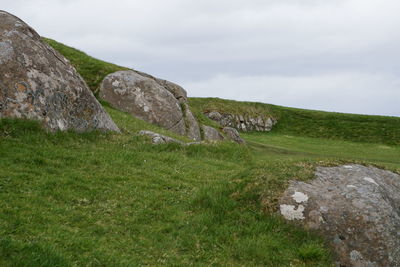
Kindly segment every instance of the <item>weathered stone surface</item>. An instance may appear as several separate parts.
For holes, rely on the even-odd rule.
[[[157,83],[154,79],[140,75],[137,72],[128,70],[129,71],[120,71],[107,75],[100,86],[100,97],[108,102],[114,107],[118,109],[129,113],[136,117],[151,123],[155,124],[179,134],[185,135],[186,131],[182,110],[180,104],[173,94]]]
[[[201,134],[199,125],[197,121],[191,111],[188,104],[185,102],[181,104],[183,107],[184,116],[186,127],[186,136],[195,141],[200,141],[201,139]]]
[[[280,212],[287,219],[297,222],[306,228],[316,230],[326,237],[333,247],[338,257],[337,265],[342,266],[400,266],[400,175],[373,167],[367,167],[359,165],[346,165],[338,167],[319,167],[316,173],[316,179],[309,183],[299,182],[292,182],[280,201]]]
[[[241,138],[239,133],[235,128],[229,127],[224,127],[222,130],[226,135],[228,139],[233,141],[239,144],[244,144],[247,142]]]
[[[187,101],[187,92],[180,86],[174,83],[170,82],[169,81],[156,78],[155,79],[156,81],[174,95],[175,98],[182,103],[186,103]]]
[[[216,111],[212,111],[204,114],[211,119],[217,122],[223,127],[231,127],[243,131],[270,131],[277,122],[278,121],[271,117],[262,118],[258,117],[255,118],[241,115],[237,115],[225,113],[221,113]]]
[[[212,127],[208,126],[202,125],[203,134],[204,136],[204,140],[213,141],[222,141],[224,138],[219,132],[218,130]]]
[[[61,130],[74,130],[80,132],[96,129],[120,131],[95,98],[85,83],[67,59],[41,40],[40,36],[30,27],[20,19],[4,11],[0,11],[0,118],[22,118],[38,120],[50,131]]]
[[[176,143],[184,145],[185,143],[182,142],[173,138],[163,135],[150,131],[143,130],[139,132],[139,135],[142,135],[150,137],[152,139],[152,143],[155,144],[161,144],[172,143]]]

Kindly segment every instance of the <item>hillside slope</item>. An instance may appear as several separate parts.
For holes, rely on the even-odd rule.
[[[255,116],[268,114],[278,119],[278,124],[273,128],[272,133],[307,137],[328,138],[328,139],[378,143],[393,145],[400,145],[400,118],[396,117],[374,116],[317,111],[285,107],[268,104],[252,102],[245,102],[212,98],[189,98],[191,108],[200,122],[207,125],[219,126],[202,114],[206,111],[218,111],[236,114]],[[95,92],[103,78],[108,74],[119,70],[128,69],[123,67],[96,59],[78,50],[57,42],[53,40],[45,38],[45,41],[71,61],[81,75],[86,81],[93,92]],[[190,88],[186,88],[190,92]]]

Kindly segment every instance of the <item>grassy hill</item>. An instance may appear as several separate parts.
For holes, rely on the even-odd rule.
[[[190,104],[196,115],[205,123],[209,121],[203,114],[203,112],[210,111],[216,111],[235,114],[244,114],[255,117],[267,114],[278,119],[278,123],[274,128],[272,134],[290,135],[338,140],[344,140],[358,142],[369,142],[393,145],[400,145],[400,117],[376,116],[338,113],[291,108],[268,104],[252,102],[244,102],[214,98],[190,98]]]
[[[186,140],[103,104],[112,118],[122,130],[122,134],[96,132],[84,134],[65,132],[50,134],[43,131],[35,121],[0,119],[0,235],[0,266],[198,266],[331,266],[333,262],[330,250],[320,237],[286,222],[277,215],[277,200],[290,179],[311,180],[316,166],[327,166],[350,162],[370,164],[400,172],[399,118],[330,113],[293,109],[258,103],[250,103],[213,99],[191,98],[190,103],[201,122],[213,124],[201,114],[206,109],[254,114],[267,112],[280,120],[271,133],[242,133],[249,146],[242,146],[228,142],[206,145],[182,146],[175,144],[152,146],[147,139],[135,134],[144,128]],[[50,40],[45,39],[72,62],[94,91],[104,75],[121,67],[94,59],[81,52]]]

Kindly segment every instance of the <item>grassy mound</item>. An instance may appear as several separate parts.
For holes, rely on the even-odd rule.
[[[278,119],[278,123],[271,132],[279,134],[309,137],[324,138],[336,140],[344,140],[358,142],[366,142],[379,143],[393,145],[400,145],[400,118],[396,117],[377,116],[350,114],[328,112],[291,108],[267,104],[251,102],[243,102],[213,98],[191,98],[190,103],[191,107],[199,118],[206,124],[210,121],[201,113],[212,110],[236,114],[244,114],[252,116],[262,116],[266,114],[274,117]]]

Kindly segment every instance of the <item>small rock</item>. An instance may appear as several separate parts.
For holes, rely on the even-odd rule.
[[[226,135],[228,139],[233,141],[239,144],[245,144],[246,142],[241,138],[239,133],[235,128],[229,127],[224,127],[222,130]]]
[[[152,143],[155,144],[160,144],[173,143],[177,143],[182,145],[186,144],[185,143],[170,137],[153,132],[151,131],[143,130],[139,132],[139,135],[146,136],[152,138]]]
[[[202,128],[204,136],[204,140],[213,141],[222,141],[224,138],[219,132],[218,130],[212,127],[203,125]]]

